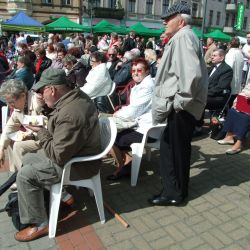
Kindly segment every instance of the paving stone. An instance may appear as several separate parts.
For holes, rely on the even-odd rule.
[[[233,243],[232,237],[231,239],[227,233],[225,233],[217,228],[213,228],[209,231],[211,235],[212,235],[220,241],[225,245],[229,245]]]
[[[204,244],[204,240],[199,236],[195,237],[194,237],[184,241],[181,243],[182,247],[187,250],[189,249],[193,249],[199,247]]]
[[[210,246],[211,247],[213,248],[211,249],[219,249],[225,246],[216,238],[208,232],[203,232],[205,233],[201,234],[201,236]]]
[[[158,228],[158,229],[150,231],[151,232],[145,233],[143,235],[144,239],[149,242],[157,240],[162,237],[165,236],[166,236],[166,231],[162,228]]]
[[[148,250],[152,249],[150,245],[145,240],[142,236],[137,236],[133,238],[132,237],[131,241],[135,247],[136,249],[140,250],[144,249],[142,250]]]
[[[152,248],[152,249],[156,250],[161,249],[168,249],[168,247],[174,243],[174,240],[172,238],[168,237],[165,237],[161,238],[155,241],[151,242],[150,243],[150,244]]]
[[[246,229],[242,227],[240,228],[235,230],[231,232],[229,232],[229,234],[232,238],[233,239],[236,241],[241,239],[247,236],[250,236],[250,232]]]

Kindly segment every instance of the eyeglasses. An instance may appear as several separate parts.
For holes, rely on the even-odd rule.
[[[131,72],[133,74],[137,73],[140,74],[145,70],[142,69],[132,69]]]
[[[115,54],[107,54],[110,56],[115,56]]]
[[[51,89],[51,86],[47,86],[43,88],[39,90],[38,89],[38,93],[41,93],[39,94],[43,95],[46,89]]]

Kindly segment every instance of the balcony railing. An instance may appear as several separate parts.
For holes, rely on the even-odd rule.
[[[94,7],[92,10],[92,15],[93,17],[106,18],[112,18],[122,20],[125,14],[125,13],[124,9],[120,9],[106,8],[98,7]],[[91,10],[89,10],[88,13],[90,14]]]
[[[234,28],[232,27],[224,27],[223,30],[223,32],[228,33],[234,33]]]
[[[235,12],[237,9],[237,4],[230,3],[232,4],[226,4],[226,11]]]

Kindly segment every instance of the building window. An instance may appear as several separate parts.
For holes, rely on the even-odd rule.
[[[101,3],[101,0],[95,0],[93,6],[96,7],[100,7]]]
[[[42,0],[42,4],[52,4],[52,0]]]
[[[208,24],[209,26],[212,25],[213,21],[213,10],[210,10],[209,15],[209,20]]]
[[[246,3],[246,8],[249,9],[250,7],[250,0],[247,0]]]
[[[231,26],[234,27],[235,25],[235,20],[236,16],[234,15],[232,15]]]
[[[162,5],[162,14],[166,13],[166,12],[169,7],[169,0],[163,0]]]
[[[221,13],[222,12],[217,12],[216,25],[219,26],[220,25]]]
[[[229,22],[229,13],[226,14],[225,23],[225,27],[228,27],[229,25],[228,26]]]
[[[128,5],[128,12],[133,13],[135,13],[135,8],[136,0],[129,0]]]
[[[198,5],[197,3],[193,3],[192,6],[192,16],[197,17]]]
[[[152,11],[153,7],[152,9],[153,5],[153,0],[147,0],[146,3],[146,14],[150,14],[148,15],[152,14]]]
[[[62,0],[62,5],[71,5],[71,0]]]
[[[115,9],[116,1],[117,0],[109,0],[108,3],[108,7],[111,8]]]
[[[243,30],[246,30],[247,28],[247,24],[248,18],[246,17],[244,17],[243,28]]]

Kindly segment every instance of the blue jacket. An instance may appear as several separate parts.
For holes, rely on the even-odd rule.
[[[18,70],[17,70],[9,76],[9,79],[18,79],[23,81],[26,86],[27,86],[28,90],[30,90],[33,85],[33,84],[35,80],[34,76],[31,69],[25,67],[23,68],[22,68]]]

